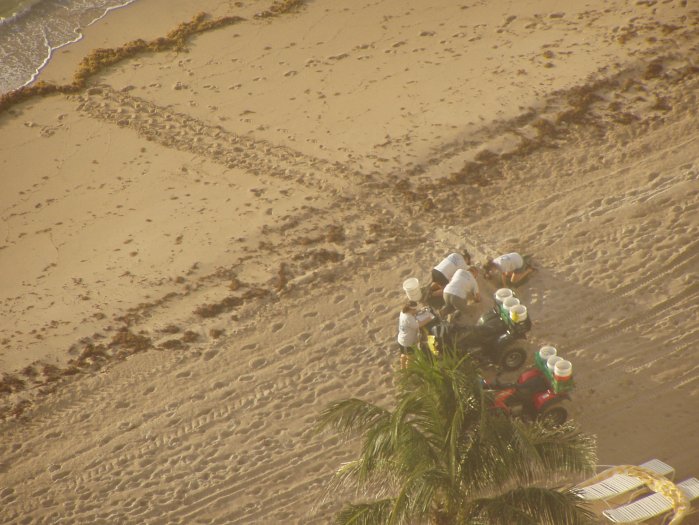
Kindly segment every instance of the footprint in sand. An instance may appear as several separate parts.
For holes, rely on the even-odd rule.
[[[308,312],[304,314],[304,317],[308,318],[315,317],[316,317],[320,314],[317,312]]]
[[[284,323],[279,322],[272,325],[271,327],[272,333],[277,332],[283,328],[284,327]]]
[[[281,356],[283,356],[291,354],[295,349],[296,348],[292,345],[287,345],[277,350],[277,354]]]
[[[251,360],[249,363],[251,369],[256,369],[261,368],[267,364],[267,360],[264,358],[258,358]]]
[[[346,296],[341,294],[334,297],[333,302],[335,304],[337,304],[345,300]]]
[[[374,338],[372,337],[382,329],[379,328],[372,328],[374,329],[367,330],[367,335],[372,338]]]
[[[216,350],[209,350],[203,354],[203,359],[206,361],[208,361],[215,357],[218,353],[218,351]]]
[[[279,366],[278,369],[281,372],[285,374],[283,375],[289,375],[296,369],[296,365],[292,363],[288,363],[290,364],[284,364]]]
[[[326,323],[322,326],[322,330],[325,331],[329,331],[333,329],[336,325],[334,322],[330,321],[331,322]]]
[[[237,391],[234,389],[223,391],[219,397],[219,400],[223,401],[227,399],[232,396],[236,395]]]

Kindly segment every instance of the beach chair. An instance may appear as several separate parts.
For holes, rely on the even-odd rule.
[[[672,511],[674,508],[673,502],[661,493],[657,492],[653,494],[616,508],[603,511],[603,515],[612,523],[639,523]],[[699,479],[695,478],[690,478],[676,485],[687,497],[690,501],[699,498]]]
[[[596,501],[610,499],[630,492],[640,488],[645,484],[642,481],[635,477],[625,474],[614,474],[608,478],[588,486],[579,487],[574,489],[577,495],[582,499],[589,501]],[[671,479],[674,474],[674,468],[657,459],[653,459],[638,466],[648,469]]]

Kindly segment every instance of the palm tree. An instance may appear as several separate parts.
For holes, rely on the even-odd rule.
[[[469,357],[458,357],[447,351],[438,361],[418,352],[406,369],[398,372],[395,406],[392,411],[358,399],[348,399],[331,404],[319,416],[318,429],[334,429],[349,438],[361,436],[362,442],[359,458],[340,467],[334,480],[338,488],[354,488],[360,496],[373,498],[345,505],[336,516],[336,523],[346,525],[410,524],[427,523],[438,525],[485,524],[525,524],[578,525],[592,522],[591,514],[571,491],[555,489],[571,476],[591,472],[596,462],[594,438],[578,432],[571,423],[554,429],[535,424],[526,424],[493,411],[491,395],[483,390],[479,370]]]

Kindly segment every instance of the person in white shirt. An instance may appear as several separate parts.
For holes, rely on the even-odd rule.
[[[481,299],[478,284],[476,278],[478,274],[477,268],[469,265],[468,269],[458,269],[448,284],[444,287],[443,294],[445,305],[444,313],[449,313],[454,310],[461,312],[465,312],[468,306],[469,299],[479,303]]]
[[[471,256],[466,250],[463,254],[457,253],[452,253],[447,256],[436,266],[432,269],[432,282],[438,285],[440,289],[447,285],[458,269],[466,269],[470,264]]]
[[[529,275],[535,271],[535,268],[531,266],[528,256],[522,256],[516,252],[512,252],[498,257],[494,259],[488,258],[484,264],[484,270],[486,278],[490,279],[499,275],[503,287],[520,285]]]
[[[406,368],[411,354],[415,352],[418,347],[420,339],[419,331],[422,325],[427,323],[430,319],[425,319],[422,324],[417,318],[418,304],[414,301],[410,301],[403,306],[399,318],[397,341],[400,348],[401,358],[400,365],[402,369]]]

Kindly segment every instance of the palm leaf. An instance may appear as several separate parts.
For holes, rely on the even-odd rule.
[[[597,463],[596,450],[596,440],[594,436],[579,432],[573,422],[569,422],[554,429],[540,425],[520,425],[521,431],[527,434],[539,460],[543,472],[558,472],[568,474],[589,474],[594,472]]]
[[[338,432],[346,437],[350,437],[355,434],[365,431],[382,421],[386,421],[390,419],[390,414],[387,410],[362,400],[354,398],[352,398],[332,403],[325,408],[318,417],[315,430],[320,431],[330,428]]]
[[[588,472],[595,463],[595,438],[579,433],[573,424],[554,429],[518,422],[492,409],[492,393],[483,390],[479,370],[471,358],[447,351],[438,359],[418,351],[406,369],[398,372],[395,405],[393,412],[354,398],[332,404],[322,412],[318,420],[318,430],[332,428],[348,437],[359,434],[362,439],[359,458],[339,468],[332,484],[354,488],[358,495],[377,499],[347,505],[337,515],[339,524],[356,525],[423,523],[427,521],[454,524],[509,524],[581,525],[589,522],[589,513],[571,493],[554,491],[550,486],[569,474]]]
[[[326,488],[329,496],[335,495],[340,491],[346,489],[350,489],[354,491],[358,494],[370,494],[375,497],[384,497],[395,492],[395,488],[399,482],[392,473],[397,469],[393,462],[384,462],[369,472],[365,468],[361,459],[359,459],[342,464],[337,470],[334,477]]]
[[[335,523],[338,525],[384,525],[386,522],[393,504],[393,499],[385,499],[367,503],[355,503],[346,505],[335,515]]]
[[[360,455],[361,467],[359,474],[359,480],[367,479],[381,466],[394,463],[393,458],[396,452],[396,442],[393,440],[391,418],[378,421],[371,427],[365,431]]]
[[[515,489],[495,497],[476,499],[469,504],[459,519],[459,523],[485,523],[493,525],[588,525],[594,523],[594,514],[590,512],[582,501],[569,491],[560,492],[556,490],[538,487],[525,487]]]

